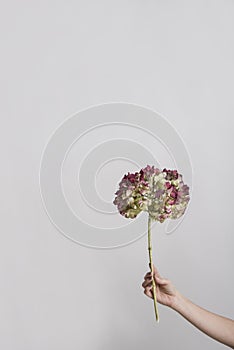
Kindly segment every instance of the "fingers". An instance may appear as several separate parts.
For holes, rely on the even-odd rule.
[[[144,279],[152,278],[152,274],[153,273],[149,272],[145,274]]]
[[[145,287],[153,285],[152,284],[152,278],[150,277],[144,280],[146,281],[143,281],[142,286],[142,287],[146,288]]]
[[[153,263],[154,273],[154,279],[157,284],[163,286],[163,285],[167,285],[170,281],[167,279],[162,277],[159,273],[157,269]],[[151,288],[152,284],[152,272],[150,271],[145,274],[143,284],[142,282],[142,287],[145,288]],[[149,265],[150,267],[150,264]]]
[[[145,287],[144,294],[151,298],[153,298],[153,293],[151,287],[147,287],[146,289]]]

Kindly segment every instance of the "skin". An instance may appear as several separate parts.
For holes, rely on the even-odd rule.
[[[230,347],[230,348],[234,349],[234,320],[218,315],[198,306],[181,294],[169,280],[161,276],[154,264],[154,278],[156,285],[157,301],[161,304],[169,307],[177,312],[181,315],[188,321],[205,334],[219,342]],[[152,274],[150,270],[144,277],[142,285],[144,289],[144,294],[153,300],[152,287]]]

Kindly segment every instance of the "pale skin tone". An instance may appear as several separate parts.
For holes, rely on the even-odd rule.
[[[154,278],[156,285],[156,289],[157,301],[161,304],[169,307],[177,312],[201,331],[212,338],[234,349],[234,320],[218,315],[198,306],[181,294],[175,287],[170,280],[162,277],[154,265]],[[152,275],[149,271],[144,277],[142,285],[144,289],[144,294],[153,299],[152,288]]]

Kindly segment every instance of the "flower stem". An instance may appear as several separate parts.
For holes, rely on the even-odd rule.
[[[153,276],[154,276],[153,266],[152,251],[151,233],[151,218],[149,214],[148,219],[148,247],[149,253],[150,267],[152,275],[153,292],[154,306],[155,314],[157,323],[158,321],[159,323],[159,315],[157,305],[156,290],[156,286],[155,281]]]

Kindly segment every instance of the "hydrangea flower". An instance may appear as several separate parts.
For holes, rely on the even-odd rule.
[[[134,174],[129,173],[125,175],[119,184],[119,188],[114,199],[113,204],[117,205],[120,214],[128,218],[135,218],[142,211],[147,211],[153,220],[156,220],[162,223],[168,218],[176,219],[183,215],[190,197],[189,196],[189,187],[183,183],[182,175],[178,174],[177,170],[167,170],[165,167],[162,171],[154,166],[147,165],[147,166]]]
[[[176,219],[183,215],[190,199],[189,194],[189,187],[183,182],[182,175],[177,172],[177,170],[170,170],[165,168],[161,170],[152,166],[148,165],[138,172],[125,174],[120,183],[119,184],[119,188],[115,193],[116,196],[113,202],[117,207],[120,214],[127,218],[135,219],[139,213],[144,211],[148,212],[148,246],[151,272],[153,273],[152,251],[151,234],[151,220],[159,221],[162,224],[167,218]],[[156,297],[156,287],[154,279],[152,281],[153,286],[154,308],[157,322],[159,320]]]

